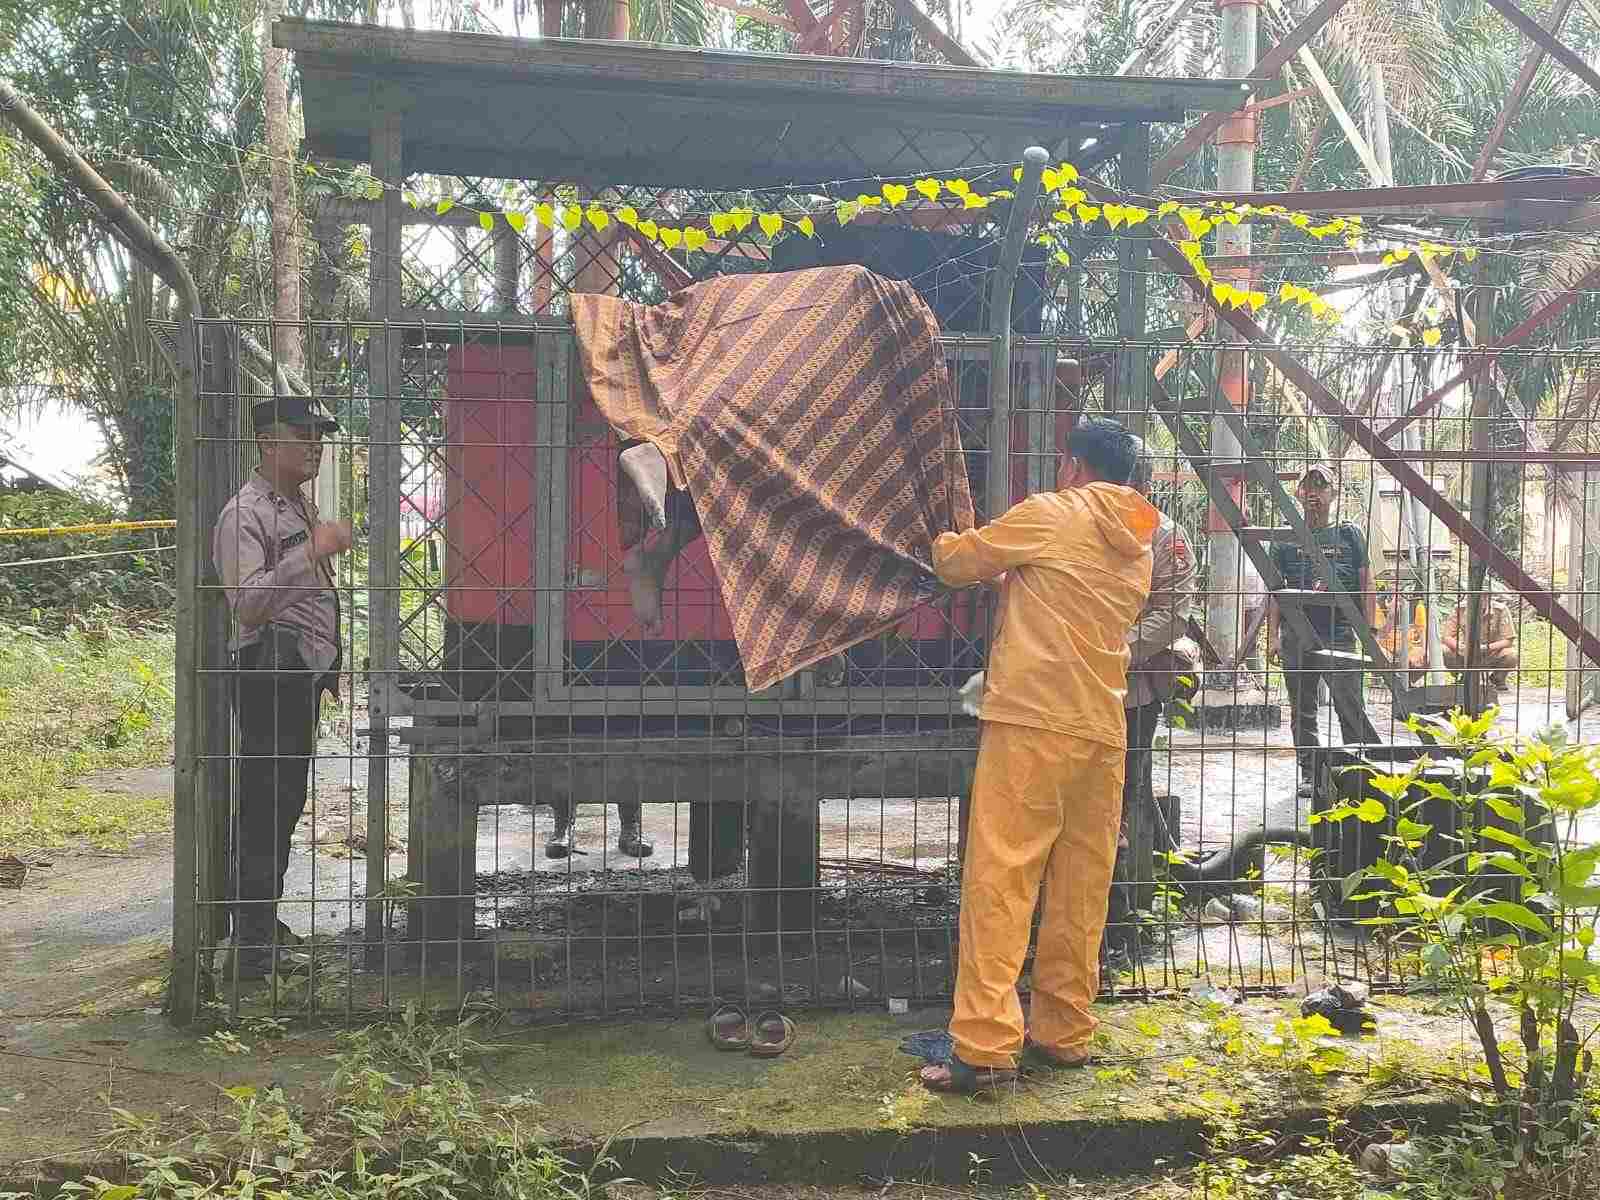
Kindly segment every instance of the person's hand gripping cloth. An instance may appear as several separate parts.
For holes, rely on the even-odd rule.
[[[941,536],[934,553],[941,581],[953,587],[1005,577],[1001,591],[999,630],[983,676],[981,704],[981,719],[1058,732],[1116,747],[1127,744],[1124,711],[1129,659],[1128,630],[1150,595],[1153,540],[1160,514],[1134,490],[1106,483],[1032,495],[983,528]]]
[[[691,285],[652,307],[588,293],[572,296],[580,369],[597,406],[622,439],[648,442],[661,452],[673,489],[686,490],[706,541],[751,691],[758,691],[890,628],[937,591],[932,546],[939,533],[972,527],[973,511],[950,382],[932,314],[908,284],[883,279],[859,267],[832,267],[788,273],[723,277]],[[660,583],[669,564],[647,553],[639,565]]]

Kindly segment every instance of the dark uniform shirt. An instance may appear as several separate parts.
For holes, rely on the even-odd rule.
[[[1332,524],[1313,532],[1313,540],[1328,560],[1337,590],[1354,594],[1360,592],[1362,572],[1368,567],[1368,552],[1362,532],[1351,523]],[[1300,542],[1274,542],[1271,552],[1272,560],[1283,578],[1285,588],[1301,590],[1321,590],[1323,586],[1313,563]],[[1318,636],[1331,641],[1350,641],[1354,631],[1341,608],[1335,605],[1307,604],[1303,610]]]

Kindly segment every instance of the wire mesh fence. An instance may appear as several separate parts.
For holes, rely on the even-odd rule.
[[[980,732],[959,691],[985,664],[995,613],[984,588],[941,593],[888,631],[758,693],[747,689],[723,595],[703,543],[684,544],[661,574],[656,628],[640,621],[639,524],[615,434],[584,392],[570,327],[558,317],[313,324],[299,331],[309,396],[338,423],[315,462],[299,438],[306,502],[269,470],[252,416],[277,374],[244,348],[283,346],[285,330],[220,321],[198,323],[201,425],[179,433],[200,482],[193,515],[216,535],[198,592],[194,762],[197,847],[179,866],[179,902],[195,905],[200,969],[181,983],[234,1008],[353,1014],[402,1005],[492,1004],[548,1017],[699,1008],[717,996],[816,1006],[939,1002],[953,991],[962,819]],[[955,333],[942,341],[966,470],[982,521],[988,473],[1005,470],[1013,500],[1053,487],[1067,433],[1087,415],[1112,415],[1143,435],[1155,463],[1150,491],[1197,567],[1192,591],[1156,595],[1190,659],[1133,666],[1162,681],[1130,714],[1129,789],[1101,979],[1108,995],[1216,986],[1274,989],[1314,976],[1402,983],[1415,968],[1407,941],[1360,923],[1371,902],[1346,900],[1341,880],[1377,854],[1388,827],[1313,822],[1312,815],[1365,795],[1356,761],[1406,762],[1428,752],[1439,771],[1462,770],[1405,725],[1406,715],[1495,702],[1511,735],[1566,722],[1584,740],[1597,668],[1539,613],[1546,591],[1595,635],[1600,477],[1593,430],[1569,401],[1596,378],[1600,355],[1505,352],[1490,377],[1521,409],[1456,390],[1388,442],[1441,498],[1424,507],[1264,356],[1232,346],[1021,338],[1013,351],[1008,460],[990,459],[989,338]],[[1329,526],[1355,529],[1371,568],[1373,640],[1389,663],[1361,651],[1319,669],[1330,694],[1357,680],[1372,735],[1352,736],[1317,689],[1269,656],[1271,573],[1235,548],[1299,545],[1285,500],[1310,462],[1329,463],[1335,486]],[[1310,347],[1295,352],[1322,384],[1371,427],[1392,425],[1461,367],[1459,356]],[[1440,520],[1441,504],[1471,510],[1476,473],[1486,534],[1536,585],[1492,590],[1475,568],[1484,548]],[[318,517],[352,522],[349,549],[316,558]],[[267,659],[264,616],[291,627],[301,661]],[[1234,410],[1221,390],[1225,356],[1243,356],[1250,399]],[[257,506],[255,526],[217,521],[236,494]],[[337,651],[301,634],[330,612]],[[1289,687],[1303,709],[1297,756]],[[1231,529],[1216,509],[1229,496],[1240,512]],[[1327,752],[1306,754],[1312,728]]]

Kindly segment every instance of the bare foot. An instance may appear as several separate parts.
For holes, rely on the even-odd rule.
[[[644,443],[628,448],[619,455],[619,463],[625,475],[635,487],[641,499],[650,526],[655,529],[665,529],[667,524],[665,504],[669,485],[669,474],[664,456],[653,444]]]
[[[700,533],[697,527],[681,521],[669,525],[658,537],[646,540],[624,554],[623,567],[629,583],[630,599],[635,617],[646,631],[656,631],[661,625],[661,597],[668,569],[682,549]]]
[[[951,1072],[948,1066],[930,1066],[923,1067],[919,1073],[920,1081],[931,1090],[942,1092],[952,1091],[953,1081]]]
[[[654,632],[660,627],[660,604],[661,586],[646,564],[643,549],[636,547],[627,552],[623,559],[623,569],[628,582],[631,607],[635,618],[643,629]]]

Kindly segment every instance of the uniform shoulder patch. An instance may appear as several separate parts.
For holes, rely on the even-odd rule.
[[[309,533],[305,530],[301,530],[279,540],[279,548],[280,552],[291,550],[307,540]]]

